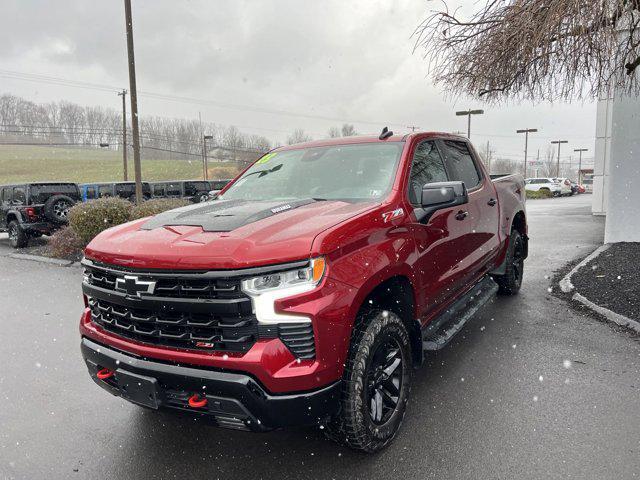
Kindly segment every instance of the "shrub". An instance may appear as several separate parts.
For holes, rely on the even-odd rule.
[[[84,203],[80,203],[71,208],[69,215],[69,225],[85,245],[89,243],[97,234],[109,228],[129,221],[132,205],[129,201],[118,198],[103,198]]]
[[[529,199],[539,199],[550,198],[553,196],[551,192],[547,190],[532,191],[526,190],[526,198]]]
[[[240,172],[243,169],[235,164],[231,165],[210,167],[208,170],[208,178],[213,179],[232,179],[236,177]]]
[[[57,258],[63,258],[72,260],[76,260],[81,256],[84,243],[71,227],[65,226],[53,234],[49,240],[48,244],[48,248],[51,255]]]
[[[140,205],[137,205],[132,208],[130,214],[130,219],[133,220],[158,214],[163,212],[169,210],[189,205],[192,203],[184,199],[177,198],[173,199],[169,198],[165,199],[159,198],[161,199],[153,199],[145,202]]]

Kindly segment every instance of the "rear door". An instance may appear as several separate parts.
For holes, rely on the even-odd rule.
[[[440,143],[444,156],[445,164],[450,180],[463,181],[468,191],[469,203],[458,208],[455,216],[459,232],[459,241],[456,248],[458,255],[458,273],[459,277],[456,282],[457,286],[466,287],[487,271],[499,248],[498,228],[499,224],[499,208],[496,190],[488,175],[486,175],[480,165],[479,159],[469,143],[464,141],[443,139]]]

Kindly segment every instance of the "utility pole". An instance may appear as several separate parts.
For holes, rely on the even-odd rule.
[[[560,154],[561,144],[565,144],[569,142],[566,140],[555,140],[550,142],[552,144],[557,144],[558,146],[558,153],[557,164],[556,177],[560,177]]]
[[[136,82],[135,65],[133,35],[132,19],[131,0],[124,0],[125,9],[127,45],[131,108],[132,122],[133,147],[134,161],[136,204],[142,204],[143,199],[141,173],[140,142],[138,123],[137,91]]]
[[[581,180],[580,176],[581,168],[582,157],[582,153],[588,151],[588,149],[586,148],[582,148],[578,149],[574,149],[574,152],[579,152],[579,158],[578,177],[578,182],[579,184]]]
[[[203,145],[204,167],[204,180],[208,180],[208,166],[207,147],[207,143],[206,145],[207,140],[212,140],[214,136],[210,135],[204,135],[203,138]]]
[[[123,88],[122,92],[117,94],[117,95],[122,97],[122,107],[123,111],[122,116],[123,120],[122,133],[123,162],[123,177],[124,181],[128,181],[128,176],[127,153],[127,144],[126,127],[127,129],[126,120],[126,98],[127,90]]]
[[[518,133],[525,133],[525,139],[524,160],[524,176],[526,179],[527,175],[527,163],[528,141],[528,137],[529,133],[534,133],[538,131],[537,129],[533,128],[529,129],[520,129],[515,132]]]
[[[468,117],[467,134],[467,138],[471,139],[470,138],[471,132],[471,116],[474,115],[484,114],[484,110],[480,109],[475,109],[477,110],[473,110],[459,111],[455,112],[456,116],[466,116]]]
[[[486,151],[487,171],[488,169],[489,174],[491,174],[491,158],[490,143],[488,139],[486,149]]]

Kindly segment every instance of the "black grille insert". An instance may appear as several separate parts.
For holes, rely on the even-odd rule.
[[[161,312],[124,307],[102,300],[90,298],[89,303],[92,321],[109,332],[143,342],[190,349],[216,350],[242,352],[249,350],[258,336],[257,320],[253,317],[241,317],[237,319],[224,319],[212,315],[181,312]]]

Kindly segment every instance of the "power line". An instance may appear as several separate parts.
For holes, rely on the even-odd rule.
[[[315,115],[284,110],[280,110],[248,105],[228,103],[215,100],[202,99],[151,92],[142,90],[137,93],[142,97],[153,99],[183,103],[218,107],[227,109],[247,111],[251,112],[321,120],[344,123],[353,123],[373,125],[377,126],[381,125],[404,126],[404,123],[391,123],[387,121],[353,120],[355,119],[348,120],[341,118],[329,116]],[[57,77],[39,74],[27,73],[5,70],[0,70],[0,77],[13,79],[30,81],[61,86],[77,87],[109,92],[117,92],[122,90],[122,87],[118,87],[73,80]]]

